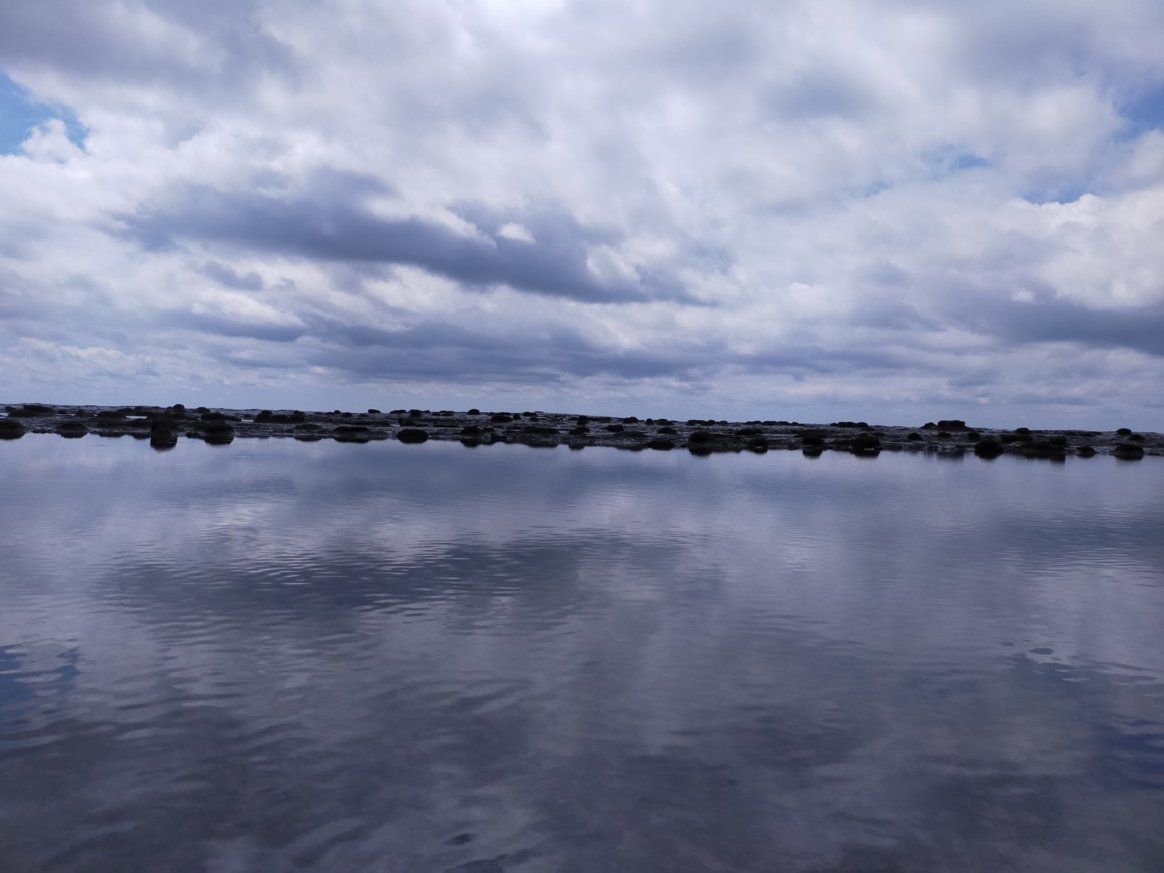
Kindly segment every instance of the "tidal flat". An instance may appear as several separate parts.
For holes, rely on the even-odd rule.
[[[1160,871],[1164,861],[1164,465],[1157,460],[1043,464],[1007,454],[992,461],[887,452],[876,461],[835,451],[808,462],[795,451],[693,458],[686,452],[547,451],[509,444],[469,452],[453,441],[348,443],[241,439],[229,448],[187,439],[178,452],[152,452],[133,439],[32,434],[2,447],[0,518],[0,847],[5,871],[191,870],[564,871]]]

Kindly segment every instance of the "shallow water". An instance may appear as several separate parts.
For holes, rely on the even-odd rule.
[[[302,443],[269,439],[213,448],[191,439],[165,454],[134,441],[29,436],[0,446],[0,861],[3,870],[763,871],[1164,870],[1164,462],[944,460],[929,456],[723,456],[491,446]]]

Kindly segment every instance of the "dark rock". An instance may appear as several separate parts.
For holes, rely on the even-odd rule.
[[[675,428],[671,426],[663,426],[658,428],[658,433],[665,435],[674,435],[677,433]]]
[[[635,416],[632,415],[623,419],[624,423],[639,423],[639,419]]]
[[[1130,436],[1132,433],[1131,429],[1124,427],[1120,427],[1122,428],[1117,429],[1116,433],[1121,436]]]
[[[656,450],[661,450],[666,451],[674,448],[674,443],[672,440],[663,438],[657,438],[651,440],[646,443],[646,448]]]
[[[872,457],[877,455],[881,449],[881,443],[879,437],[873,434],[861,434],[851,439],[848,444],[848,448],[851,454],[862,457]]]
[[[1026,427],[1020,427],[1015,429],[1014,433],[1025,436],[1031,435],[1031,430]]]
[[[467,425],[460,430],[460,435],[464,437],[473,437],[478,436],[482,433],[482,429],[476,425]]]
[[[998,436],[988,435],[978,440],[974,447],[974,452],[978,457],[986,459],[993,459],[1003,454],[1005,450],[1002,440]]]
[[[843,421],[833,422],[831,426],[835,428],[854,429],[860,428],[863,429],[870,427],[867,422]]]
[[[810,444],[806,443],[801,449],[803,456],[811,458],[818,458],[823,452],[823,445]]]
[[[414,428],[403,428],[397,432],[396,437],[400,442],[412,444],[417,444],[426,442],[429,438],[428,432],[422,429]]]
[[[1134,433],[1128,437],[1129,441],[1138,442],[1144,442],[1145,438],[1142,434]]]
[[[166,450],[176,446],[178,437],[176,431],[171,428],[160,426],[151,428],[150,439],[150,443],[152,447],[158,450]]]
[[[1023,456],[1029,458],[1059,461],[1065,461],[1065,452],[1062,446],[1056,445],[1047,440],[1038,439],[1021,445],[1017,452]]]
[[[88,432],[87,426],[83,423],[79,421],[65,421],[57,425],[55,432],[61,436],[67,438],[79,438],[85,436]]]
[[[1067,438],[1063,435],[1054,435],[1049,438],[1049,442],[1053,445],[1061,447],[1065,447],[1067,444]]]
[[[937,430],[938,426],[936,423],[931,421],[932,422],[927,422],[923,425],[921,429],[932,430]]]
[[[966,430],[967,428],[965,421],[961,420],[938,420],[937,425],[938,429],[949,431],[958,430]]]
[[[768,440],[761,436],[756,436],[747,443],[747,449],[752,452],[758,454],[763,454],[769,451],[770,446]]]
[[[513,417],[504,413],[496,413],[491,416],[490,420],[495,423],[508,423],[513,421]]]
[[[1142,459],[1145,455],[1144,447],[1131,443],[1123,443],[1116,446],[1113,452],[1114,457],[1120,460],[1130,461]]]
[[[370,408],[366,411],[371,415],[381,415],[381,410],[374,408]]]
[[[907,440],[914,442],[922,441],[924,438],[920,433],[914,432],[910,432],[907,436]]]
[[[480,414],[480,410],[476,408],[470,408],[466,414],[475,416]]]
[[[14,418],[9,417],[0,420],[0,440],[9,440],[18,439],[26,433],[26,429],[22,423]]]
[[[716,435],[710,432],[702,430],[696,430],[691,433],[688,438],[689,444],[696,445],[705,445],[711,443],[716,439]]]
[[[1084,459],[1093,457],[1096,455],[1096,451],[1091,445],[1081,445],[1076,451],[1077,456]]]
[[[202,437],[207,444],[218,445],[228,445],[235,439],[235,432],[233,428],[226,420],[212,419],[201,424],[200,429]]]
[[[322,426],[314,423],[303,423],[295,426],[293,430],[297,433],[315,433],[322,430]]]
[[[621,424],[609,424],[605,426],[605,431],[613,433],[620,433],[624,431],[625,427]]]

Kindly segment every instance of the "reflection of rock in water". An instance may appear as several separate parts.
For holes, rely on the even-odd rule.
[[[469,447],[513,442],[534,447],[606,446],[628,450],[686,448],[694,455],[801,449],[810,458],[824,451],[848,452],[861,457],[875,457],[883,451],[931,452],[950,457],[973,451],[980,458],[991,459],[1007,452],[1038,460],[1064,461],[1070,456],[1088,457],[1110,453],[1123,460],[1135,460],[1150,454],[1164,455],[1164,436],[1122,429],[1118,432],[1015,430],[971,428],[961,419],[944,419],[913,428],[844,420],[821,426],[783,420],[755,420],[744,422],[692,418],[681,424],[665,418],[614,417],[535,412],[395,410],[385,414],[374,407],[363,413],[343,412],[213,410],[202,407],[189,411],[179,403],[169,407],[60,407],[26,404],[11,407],[0,428],[0,439],[16,439],[28,430],[81,437],[89,429],[103,436],[150,434],[155,448],[171,448],[183,434],[214,444],[227,444],[240,437],[284,437],[307,441],[326,439],[358,444],[393,438],[410,445],[433,441],[459,441]]]

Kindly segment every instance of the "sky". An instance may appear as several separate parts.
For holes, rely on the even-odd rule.
[[[510,0],[0,0],[0,402],[148,403],[277,408],[483,408],[693,417],[906,423],[957,417],[985,426],[1164,429],[1164,3],[1153,0],[984,2],[655,0],[573,2]]]

